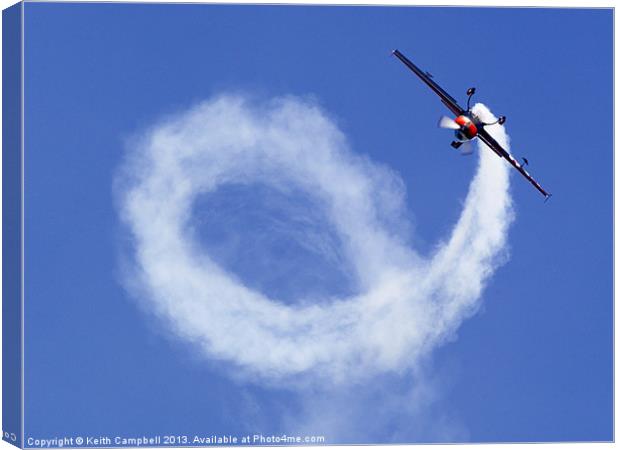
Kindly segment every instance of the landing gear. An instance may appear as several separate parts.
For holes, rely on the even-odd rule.
[[[492,125],[498,124],[501,125],[505,124],[506,118],[505,116],[500,116],[499,119],[494,122],[490,123],[484,123],[483,125],[487,126]]]
[[[470,109],[470,102],[471,98],[474,94],[476,90],[476,88],[474,87],[472,87],[467,90],[468,99],[467,100],[467,111],[471,110]]]
[[[469,113],[470,109],[470,102],[472,97],[475,93],[476,92],[476,88],[474,87],[470,87],[467,91],[466,93],[468,97],[467,102],[467,110]],[[490,123],[483,123],[483,125],[492,125],[497,124],[502,125],[506,122],[506,117],[504,116],[500,116],[498,120],[494,122]]]
[[[456,141],[452,141],[450,145],[455,149],[459,149],[459,148],[463,143],[464,142]]]

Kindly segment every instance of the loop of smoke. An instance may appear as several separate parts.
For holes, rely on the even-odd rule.
[[[315,104],[290,96],[257,105],[239,96],[220,96],[150,130],[131,153],[121,172],[121,215],[133,237],[133,275],[152,309],[167,321],[177,335],[198,345],[207,357],[224,360],[263,380],[281,380],[305,374],[336,383],[376,373],[414,368],[419,359],[451,335],[463,320],[475,311],[485,282],[506,254],[506,232],[512,218],[507,165],[486,148],[481,148],[478,168],[451,236],[428,259],[417,254],[397,231],[404,215],[404,184],[392,171],[351,153],[341,132]],[[226,183],[266,183],[281,189],[294,185],[316,197],[338,234],[357,281],[359,293],[349,297],[287,305],[251,289],[215,263],[197,243],[189,229],[192,206],[197,196],[212,193]],[[504,129],[498,125],[489,128],[501,144],[508,145]],[[494,119],[484,105],[476,105],[475,112],[488,122]]]

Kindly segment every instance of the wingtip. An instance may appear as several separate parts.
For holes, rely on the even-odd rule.
[[[545,195],[545,199],[544,202],[546,203],[552,195],[553,194],[549,193]]]

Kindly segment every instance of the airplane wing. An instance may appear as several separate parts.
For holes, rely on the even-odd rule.
[[[393,54],[399,59],[425,83],[440,97],[442,102],[457,116],[464,114],[466,111],[458,105],[457,101],[452,97],[436,83],[431,78],[430,74],[424,72],[397,50],[393,50]]]
[[[484,128],[478,131],[478,137],[492,150],[499,156],[505,158],[514,167],[542,194],[547,198],[551,196],[551,194],[544,190],[540,184],[529,174],[519,162],[496,141]]]

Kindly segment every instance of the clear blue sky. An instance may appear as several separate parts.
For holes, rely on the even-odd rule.
[[[546,205],[531,186],[513,174],[512,187],[517,217],[510,231],[511,259],[495,273],[483,295],[483,309],[460,328],[457,339],[434,352],[429,372],[441,382],[441,393],[424,419],[433,423],[443,419],[463,431],[462,440],[487,441],[612,440],[612,32],[612,10],[414,8],[76,4],[27,3],[25,7],[26,215],[26,436],[219,432],[287,432],[286,416],[294,416],[302,400],[290,391],[233,381],[216,363],[194,356],[190,346],[175,339],[124,290],[119,275],[125,236],[113,201],[112,180],[122,160],[129,138],[155,121],[223,91],[241,91],[264,97],[287,94],[315,96],[347,135],[353,149],[397,170],[405,181],[417,248],[426,253],[453,227],[475,168],[476,157],[460,158],[449,146],[451,135],[434,127],[439,116],[447,112],[436,98],[389,53],[396,47],[427,71],[456,98],[464,99],[467,87],[477,86],[476,98],[506,117],[514,155],[528,157],[533,175],[555,195]],[[280,256],[282,263],[301,268],[299,277],[274,287],[292,295],[312,281],[303,278],[305,259],[290,251]],[[342,441],[389,442],[395,430],[364,430],[338,438]],[[423,435],[417,426],[399,423],[399,442],[442,439],[442,435]],[[366,404],[368,423],[381,409],[381,396]],[[324,289],[341,289],[336,275]],[[240,274],[250,276],[248,267],[240,265]],[[389,379],[384,388],[405,381]],[[243,219],[233,229],[243,231]]]

